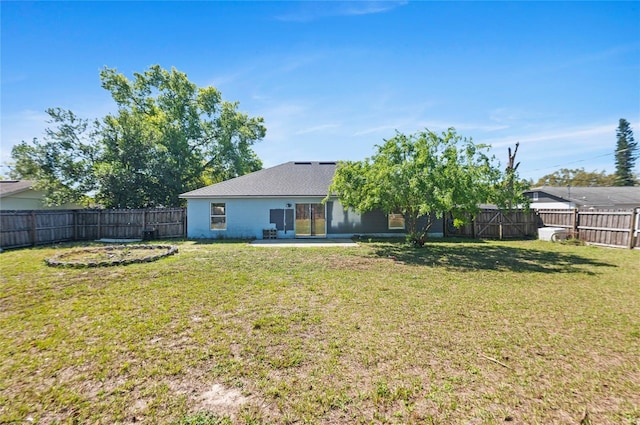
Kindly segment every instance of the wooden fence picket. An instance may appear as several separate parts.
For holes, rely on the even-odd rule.
[[[32,210],[0,211],[0,248],[4,249],[72,241],[94,240],[103,238],[116,239],[135,239],[142,238],[144,231],[152,226],[154,238],[167,238],[186,237],[186,208],[162,208],[160,209],[93,210]]]

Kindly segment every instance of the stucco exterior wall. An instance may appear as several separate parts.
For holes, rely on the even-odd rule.
[[[187,234],[189,238],[209,238],[214,239],[218,238],[241,239],[262,239],[264,229],[272,229],[276,227],[270,221],[270,209],[276,209],[295,208],[295,203],[320,203],[323,198],[290,198],[226,199],[188,199],[187,212],[188,229]],[[213,202],[226,204],[226,215],[227,225],[226,230],[210,230],[210,204]],[[278,238],[295,238],[295,231],[278,231]]]
[[[276,226],[270,222],[270,209],[280,209],[295,208],[295,203],[321,203],[323,198],[265,198],[249,199],[245,198],[195,199],[188,199],[187,212],[187,219],[188,227],[187,234],[189,238],[216,239],[220,238],[237,239],[262,239],[264,229],[272,229]],[[380,236],[403,236],[406,232],[401,229],[388,229],[388,223],[387,216],[381,212],[372,212],[360,214],[352,210],[345,210],[337,200],[326,203],[326,238],[342,238],[357,235]],[[210,230],[210,206],[212,202],[226,204],[226,230]],[[430,236],[443,236],[442,220],[437,220],[429,231]],[[295,238],[295,230],[281,231],[277,232],[279,239]]]
[[[327,205],[328,237],[351,237],[355,235],[362,235],[388,237],[403,236],[407,233],[405,229],[388,229],[388,216],[380,211],[372,211],[362,214],[360,214],[352,210],[345,210],[341,204],[337,201],[327,202]],[[433,224],[428,233],[431,237],[443,237],[443,219],[435,219]],[[424,220],[419,223],[424,225]]]

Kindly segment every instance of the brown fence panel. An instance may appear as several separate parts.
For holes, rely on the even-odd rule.
[[[35,218],[35,244],[43,244],[70,241],[74,240],[74,222],[73,211],[69,210],[61,210],[59,211],[39,211],[32,216]]]
[[[505,238],[514,238],[530,237],[537,236],[538,218],[534,210],[511,210],[513,211],[503,212],[502,237]]]
[[[633,218],[634,223],[633,230],[631,248],[640,248],[640,208],[636,208],[634,211],[634,220]]]
[[[33,219],[31,211],[4,211],[0,213],[0,248],[15,247],[22,247],[32,245],[33,236],[32,227],[33,229],[32,221]]]
[[[186,210],[183,208],[167,208],[165,209],[151,209],[145,211],[145,228],[155,231],[155,236],[159,238],[165,238],[186,237]]]
[[[616,247],[633,247],[635,244],[633,240],[634,236],[635,215],[633,210],[603,209],[581,210],[578,213],[579,218],[578,223],[578,231],[579,239],[589,244],[593,244]]]
[[[541,224],[547,227],[558,227],[576,230],[577,224],[577,209],[548,209],[542,210],[536,210]]]
[[[476,238],[500,239],[509,238],[521,238],[535,236],[537,232],[538,219],[534,211],[518,210],[504,211],[493,209],[482,209],[473,220],[459,228],[448,227],[447,231],[448,235]]]
[[[75,217],[75,228],[76,240],[84,241],[85,240],[96,240],[100,238],[99,220],[100,218],[100,210],[78,210],[74,211]]]
[[[634,209],[599,209],[537,210],[542,226],[553,227],[563,227],[572,230],[572,234],[579,239],[589,244],[617,247],[626,247],[631,248],[640,247],[640,208]]]
[[[0,213],[0,248],[8,248],[29,246],[74,240],[74,222],[73,211],[69,210],[52,210],[34,211],[4,211]]]
[[[0,212],[0,248],[13,248],[66,241],[108,239],[141,239],[149,230],[154,238],[163,238],[186,237],[186,208],[169,208],[164,209],[94,210],[54,210],[4,211]]]
[[[99,216],[100,232],[100,238],[121,239],[137,239],[142,237],[142,232],[144,228],[144,210],[136,209],[126,209],[122,210],[102,210]]]

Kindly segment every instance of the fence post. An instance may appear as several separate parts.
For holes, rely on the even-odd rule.
[[[147,228],[147,211],[149,211],[145,208],[144,210],[143,208],[142,221],[142,226],[141,233],[144,237],[144,233]]]
[[[471,222],[471,235],[472,239],[476,239],[476,228],[475,230],[476,223],[474,218],[472,215]]]
[[[32,246],[36,246],[37,239],[36,218],[36,212],[32,210],[30,215],[31,221],[31,227],[30,231],[31,235],[31,242]]]
[[[77,216],[78,214],[76,209],[72,210],[73,231],[73,241],[77,241],[78,237],[77,236],[77,226],[78,228],[77,220],[78,222]]]
[[[577,208],[573,208],[573,221],[572,225],[573,225],[572,231],[573,235],[576,239],[580,239],[579,231],[578,226],[579,228],[579,215],[578,210]]]
[[[637,208],[633,208],[630,212],[630,226],[628,243],[628,247],[629,249],[633,249],[635,245],[635,231],[636,217],[638,209]]]
[[[98,209],[97,228],[97,239],[102,239],[101,234],[101,209]]]
[[[183,225],[183,238],[185,238],[186,239],[188,235],[187,226],[188,225],[187,218],[187,208],[185,207],[186,208],[182,208],[182,213],[183,221],[182,219]]]

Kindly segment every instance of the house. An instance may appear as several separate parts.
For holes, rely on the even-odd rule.
[[[60,206],[51,207],[47,206],[43,203],[44,196],[44,192],[33,188],[35,182],[28,180],[4,180],[0,182],[0,210],[4,211],[11,210],[27,210],[50,209],[79,209],[84,207],[77,204],[68,204]]]
[[[378,236],[401,236],[405,234],[404,218],[399,214],[386,215],[379,211],[360,214],[350,209],[345,209],[334,196],[323,204],[336,169],[336,162],[288,162],[283,164],[268,168],[182,194],[180,197],[187,200],[187,235],[191,238],[224,238],[261,239],[272,236],[279,238],[343,238],[357,235]],[[437,220],[430,230],[430,236],[443,236],[442,220]]]
[[[640,207],[640,187],[571,187],[573,186],[561,187],[544,186],[532,188],[524,193],[531,199],[531,203],[530,207],[534,209],[561,209],[584,208],[614,208],[627,209],[636,207]]]

